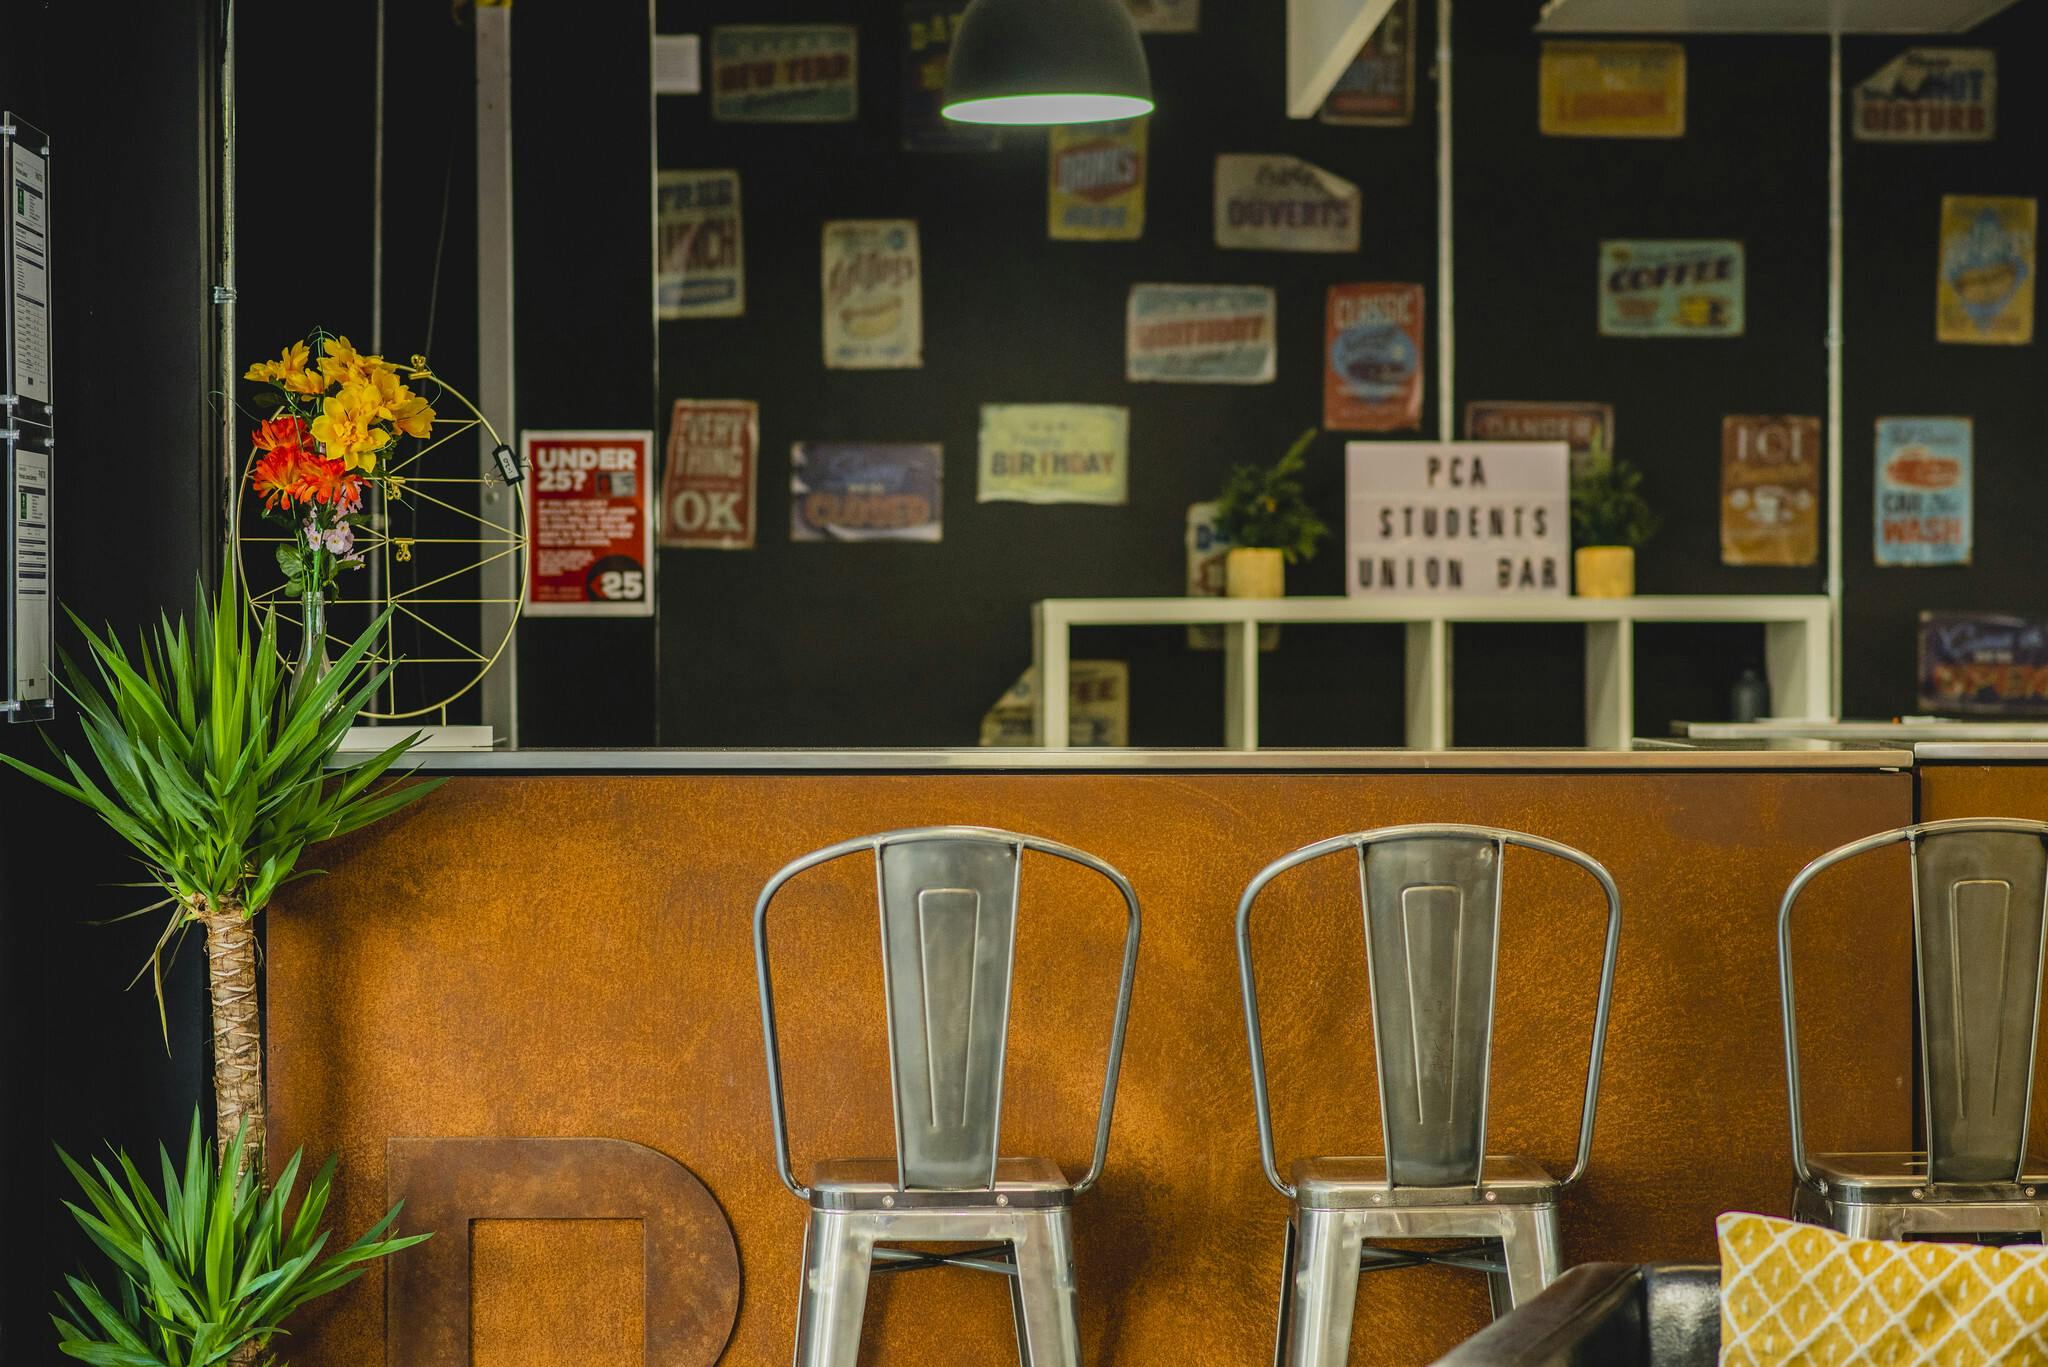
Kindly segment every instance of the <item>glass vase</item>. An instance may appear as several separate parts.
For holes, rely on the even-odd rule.
[[[330,668],[326,647],[325,591],[310,588],[301,595],[302,633],[300,652],[294,669],[294,679],[302,683],[320,679]]]

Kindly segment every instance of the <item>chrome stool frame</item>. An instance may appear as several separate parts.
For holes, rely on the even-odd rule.
[[[1496,1314],[1533,1296],[1563,1270],[1557,1199],[1584,1175],[1590,1155],[1620,929],[1620,898],[1612,878],[1600,863],[1564,844],[1507,830],[1465,825],[1408,825],[1340,836],[1303,847],[1265,867],[1247,886],[1237,910],[1237,942],[1262,1160],[1267,1180],[1290,1202],[1275,1349],[1279,1367],[1343,1367],[1348,1358],[1360,1272],[1431,1263],[1487,1272]],[[1250,915],[1256,897],[1280,873],[1346,849],[1359,857],[1379,1102],[1388,1153],[1385,1158],[1308,1158],[1291,1164],[1292,1182],[1282,1180],[1277,1164],[1250,940]],[[1575,1164],[1562,1183],[1529,1158],[1484,1153],[1503,862],[1507,847],[1525,848],[1565,860],[1592,875],[1608,901],[1607,930]],[[1370,1239],[1478,1239],[1478,1243],[1436,1253],[1374,1248]]]
[[[1069,1209],[1072,1197],[1093,1187],[1104,1168],[1138,951],[1141,909],[1129,882],[1114,867],[1077,849],[1034,837],[976,827],[934,827],[857,838],[819,850],[785,866],[763,887],[754,912],[754,943],[776,1158],[781,1181],[810,1207],[794,1359],[796,1367],[851,1367],[857,1360],[870,1273],[958,1266],[1009,1276],[1022,1367],[1078,1367],[1080,1355]],[[810,1185],[797,1183],[792,1170],[767,941],[767,910],[778,892],[796,875],[846,856],[870,851],[876,860],[896,1142],[896,1159],[833,1160],[814,1164]],[[1124,954],[1090,1167],[1076,1184],[1048,1159],[999,1157],[1001,1093],[1009,1014],[1022,854],[1029,849],[1090,869],[1113,883],[1128,909]],[[957,1254],[920,1253],[886,1246],[890,1241],[982,1244]]]
[[[2048,911],[2048,823],[2009,819],[1961,819],[1901,827],[1840,846],[1806,865],[1787,888],[1779,912],[1779,962],[1793,1160],[1795,1218],[1862,1237],[1899,1238],[1915,1235],[2032,1234],[2048,1233],[2048,1201],[2035,1198],[2048,1184],[2048,1167],[2028,1155],[2027,1143]],[[1926,1151],[1810,1154],[1804,1133],[1791,948],[1791,919],[1796,901],[1818,874],[1859,855],[1904,842],[1912,859],[1915,987]]]

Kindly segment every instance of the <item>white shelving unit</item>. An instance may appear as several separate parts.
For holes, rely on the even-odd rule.
[[[1830,601],[1824,596],[1755,595],[1751,596],[1641,596],[1622,599],[1385,597],[1047,599],[1033,605],[1037,741],[1054,749],[1067,746],[1072,628],[1078,627],[1207,625],[1221,628],[1225,644],[1225,742],[1234,749],[1258,748],[1259,631],[1263,625],[1400,623],[1406,628],[1406,745],[1440,750],[1452,744],[1453,635],[1458,624],[1547,622],[1584,625],[1586,661],[1586,745],[1596,748],[1624,748],[1634,734],[1634,627],[1636,623],[1756,623],[1766,630],[1766,664],[1775,711],[1783,717],[1831,718]]]

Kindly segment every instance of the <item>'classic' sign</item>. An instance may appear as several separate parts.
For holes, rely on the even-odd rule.
[[[1352,596],[1453,593],[1476,595],[1562,596],[1568,591],[1570,547],[1568,484],[1569,449],[1565,443],[1416,443],[1352,442],[1347,447],[1347,592]]]

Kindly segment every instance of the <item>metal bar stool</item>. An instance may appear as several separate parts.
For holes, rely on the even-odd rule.
[[[1557,1198],[1584,1174],[1589,1158],[1620,929],[1620,897],[1606,869],[1577,849],[1538,837],[1474,825],[1409,825],[1335,837],[1299,849],[1267,866],[1247,886],[1237,911],[1237,941],[1262,1159],[1268,1181],[1290,1201],[1274,1360],[1283,1367],[1340,1367],[1347,1363],[1359,1273],[1430,1262],[1487,1272],[1496,1314],[1540,1292],[1562,1270]],[[1285,1182],[1277,1168],[1250,940],[1250,913],[1259,892],[1284,871],[1342,850],[1355,850],[1359,861],[1384,1157],[1298,1158]],[[1607,899],[1607,930],[1575,1165],[1561,1183],[1532,1159],[1484,1152],[1495,991],[1502,863],[1510,845],[1565,859],[1593,876]],[[1478,1243],[1436,1253],[1374,1248],[1369,1239],[1478,1239]]]
[[[802,857],[779,871],[761,891],[754,913],[755,952],[777,1164],[782,1182],[810,1206],[794,1360],[798,1367],[852,1367],[858,1356],[869,1273],[960,1266],[1009,1276],[1022,1367],[1077,1367],[1080,1361],[1069,1211],[1071,1199],[1098,1181],[1106,1155],[1140,936],[1140,905],[1127,879],[1109,864],[1071,847],[1033,837],[974,827],[938,827],[894,832],[845,841]],[[767,915],[771,901],[792,877],[842,857],[872,850],[876,862],[896,1142],[896,1159],[840,1159],[815,1163],[809,1186],[797,1182],[792,1172],[768,952]],[[1010,1006],[1020,868],[1026,849],[1089,868],[1113,883],[1129,910],[1125,946],[1090,1168],[1074,1185],[1050,1159],[998,1157],[1002,1082]],[[885,1241],[980,1244],[957,1254],[920,1253],[882,1246]]]
[[[1788,885],[1779,913],[1779,959],[1795,1183],[1794,1218],[1864,1237],[2024,1233],[2040,1236],[2048,1227],[2048,1202],[2034,1199],[2048,1181],[2048,1169],[2026,1152],[2043,967],[2044,887],[2048,887],[2048,823],[2005,819],[1962,819],[1903,827],[1843,845],[1810,862]],[[1790,929],[1795,901],[1818,874],[1854,857],[1901,843],[1907,844],[1912,860],[1915,975],[1926,1151],[1809,1154],[1803,1124]]]

